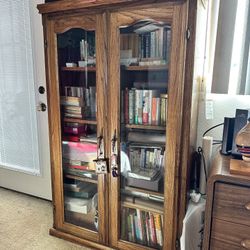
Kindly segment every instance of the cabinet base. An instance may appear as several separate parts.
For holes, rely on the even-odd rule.
[[[70,241],[70,242],[74,243],[88,247],[95,249],[107,250],[111,250],[113,249],[106,246],[93,242],[83,239],[78,237],[61,231],[54,228],[52,228],[49,230],[49,234],[56,237],[60,238],[64,240]]]

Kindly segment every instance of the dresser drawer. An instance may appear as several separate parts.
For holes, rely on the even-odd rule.
[[[223,242],[224,241],[217,240],[212,238],[210,244],[210,250],[240,250],[245,249],[241,247],[243,246],[238,246]]]
[[[222,183],[217,182],[215,185],[214,197],[213,212],[213,217],[245,225],[250,226],[250,188],[248,187]]]
[[[212,222],[211,239],[211,244],[214,241],[219,241],[224,244],[227,245],[231,245],[231,247],[227,249],[250,249],[250,227],[248,226],[233,223],[213,218]],[[209,249],[213,250],[213,247]],[[217,246],[218,246],[218,242],[217,242]]]

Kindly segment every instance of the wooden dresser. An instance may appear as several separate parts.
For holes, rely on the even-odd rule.
[[[230,174],[229,169],[230,157],[218,154],[213,162],[210,176],[208,181],[205,225],[203,250],[227,250],[250,249],[250,177]]]

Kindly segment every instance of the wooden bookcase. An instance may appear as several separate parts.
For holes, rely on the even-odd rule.
[[[149,0],[139,1],[111,0],[93,1],[75,0],[70,1],[62,0],[37,6],[43,17],[50,138],[54,217],[54,223],[50,233],[58,237],[91,247],[101,249],[174,249],[178,247],[186,205],[188,165],[194,139],[196,127],[195,117],[196,97],[193,93],[195,28],[197,1],[173,1]],[[93,160],[98,157],[105,159],[107,166],[107,173],[96,173]]]

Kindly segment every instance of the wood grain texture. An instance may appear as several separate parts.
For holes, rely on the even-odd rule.
[[[168,232],[164,236],[164,249],[175,249],[176,236],[177,232],[178,212],[178,202],[179,196],[178,189],[180,178],[180,172],[182,171],[180,167],[180,150],[182,146],[182,140],[181,135],[183,126],[182,122],[183,108],[184,82],[185,59],[186,53],[186,41],[185,34],[187,27],[188,4],[186,3],[182,5],[174,7],[173,19],[171,29],[172,27],[171,55],[170,60],[168,98],[167,131],[165,169],[166,167],[165,178],[165,197],[167,197],[164,209],[165,213],[164,220],[164,232]]]
[[[174,3],[179,2],[183,2],[183,0],[76,0],[72,1],[64,0],[59,1],[61,2],[56,1],[56,2],[44,4],[40,4],[38,5],[39,13],[43,14],[47,13],[51,13],[55,12],[64,11],[64,12],[69,11],[82,9],[86,9],[100,8],[100,7],[108,9],[121,8],[128,6],[136,6],[144,4],[154,4],[164,2]]]
[[[55,32],[60,34],[61,33],[65,32],[73,28],[80,28],[84,29],[88,31],[93,30],[95,30],[96,26],[96,15],[84,15],[84,17],[83,19],[81,15],[77,16],[67,16],[69,17],[62,16],[62,17],[55,20]]]
[[[89,230],[70,224],[65,221],[64,210],[63,185],[62,160],[61,139],[61,127],[59,86],[58,71],[56,34],[61,30],[67,30],[72,27],[72,22],[68,22],[66,21],[61,23],[52,19],[49,19],[46,24],[46,30],[47,44],[46,59],[48,98],[48,102],[49,118],[51,159],[52,171],[53,201],[55,209],[54,222],[55,229],[66,231],[71,234],[80,237],[84,236],[86,239],[97,242],[106,243],[106,231],[108,220],[107,213],[105,212],[107,197],[107,192],[105,176],[98,176],[98,190],[102,195],[98,195],[99,209],[100,207],[99,218],[100,219],[99,226],[99,234]],[[97,103],[98,115],[97,133],[101,134],[106,123],[106,119],[104,109],[103,89],[102,88],[106,70],[104,61],[106,56],[103,52],[102,41],[101,43],[99,38],[99,44],[97,40],[97,60],[100,64],[97,70]],[[92,20],[96,20],[96,15],[90,19]],[[81,24],[82,17],[78,19],[80,24]],[[102,29],[102,27],[99,21],[99,29]],[[77,23],[77,18],[73,21]]]
[[[223,183],[223,185],[227,184],[228,185],[238,185],[239,187],[244,186],[249,189],[250,178],[246,176],[234,175],[230,174],[229,171],[229,164],[231,157],[229,156],[223,156],[218,153],[215,158],[212,164],[210,175],[207,185],[207,195],[205,215],[204,240],[203,238],[203,250],[209,250],[211,246],[210,247],[211,236],[211,232],[213,229],[211,224],[212,224],[213,205],[214,199],[214,188],[216,183]]]
[[[216,239],[211,239],[211,250],[230,250],[228,249],[233,250],[242,250],[242,247],[240,246],[238,246],[230,244],[227,243]]]
[[[118,249],[133,250],[152,250],[156,248],[145,247],[147,246],[140,245],[133,243],[120,240],[118,243]]]
[[[45,38],[47,42],[46,55],[46,72],[47,92],[49,125],[50,147],[50,151],[52,179],[52,183],[54,210],[54,224],[55,228],[60,228],[63,223],[64,213],[63,196],[62,189],[63,191],[62,182],[62,172],[61,145],[60,122],[60,101],[58,85],[57,66],[56,42],[56,38],[54,32],[54,21],[46,21],[46,33]]]
[[[213,207],[213,217],[227,221],[237,223],[244,225],[250,226],[250,212],[250,207],[248,208],[250,201],[250,182],[248,187],[246,187],[221,183],[215,183],[215,189]]]
[[[189,138],[191,129],[189,125],[191,104],[192,86],[193,48],[195,43],[189,42],[187,55],[185,34],[188,21],[188,1],[145,0],[141,1],[106,0],[86,1],[81,0],[71,1],[61,1],[38,6],[40,13],[49,13],[44,15],[44,27],[48,46],[46,50],[46,64],[51,148],[52,179],[53,185],[53,201],[55,206],[54,225],[55,230],[51,229],[51,234],[99,249],[110,249],[97,243],[108,244],[115,248],[124,249],[152,249],[141,245],[120,241],[120,178],[113,178],[110,173],[106,176],[100,175],[98,179],[98,187],[99,193],[98,200],[99,204],[98,208],[100,217],[99,224],[100,233],[98,234],[64,222],[63,186],[61,162],[60,108],[58,71],[56,44],[56,34],[64,32],[72,28],[83,28],[89,30],[96,30],[96,57],[97,62],[96,73],[97,95],[97,133],[104,136],[105,152],[106,157],[111,157],[111,140],[115,132],[118,137],[118,148],[120,148],[120,54],[120,38],[118,26],[123,25],[129,25],[138,20],[148,18],[169,23],[172,27],[172,33],[171,64],[169,68],[169,76],[168,123],[166,128],[158,127],[162,129],[167,129],[167,140],[166,145],[167,149],[166,164],[164,218],[164,249],[175,249],[175,241],[181,229],[181,222],[184,215],[186,192],[186,175],[188,155]],[[83,239],[83,237],[96,243],[92,243]],[[103,12],[107,14],[95,14]],[[191,58],[185,60],[186,56]],[[185,61],[187,65],[185,70]]]
[[[120,50],[120,41],[119,30],[117,24],[117,15],[111,12],[108,18],[110,24],[108,32],[109,41],[108,46],[108,63],[109,67],[108,70],[109,88],[108,95],[114,98],[109,98],[109,140],[110,144],[109,149],[109,154],[111,157],[111,141],[115,131],[118,136],[120,133],[120,96],[120,55],[119,57]],[[112,247],[117,247],[117,243],[119,238],[120,227],[119,229],[120,207],[119,208],[120,183],[119,178],[114,178],[110,173],[110,186],[109,190],[110,200],[109,205],[112,216],[110,216],[110,225],[112,225],[110,228],[110,243]],[[119,147],[119,140],[118,142],[118,149]]]
[[[242,247],[242,249],[244,249],[242,243],[250,240],[250,227],[243,225],[233,223],[221,220],[214,218],[212,222],[212,227],[211,238],[214,239],[219,240],[221,241],[237,247]],[[250,248],[245,248],[246,249],[250,249]]]
[[[104,150],[105,158],[109,157],[108,156],[108,143],[109,145],[107,130],[107,98],[102,94],[107,92],[107,31],[106,14],[97,15],[96,22],[96,63],[97,67],[96,76],[97,100],[97,136],[103,136],[104,140]],[[100,174],[98,180],[98,213],[100,217],[99,224],[99,242],[107,244],[108,242],[108,224],[109,220],[108,213],[108,196],[109,191],[108,188],[108,178],[105,174]]]
[[[86,240],[81,237],[78,237],[62,231],[54,229],[50,229],[49,233],[52,235],[62,239],[67,240],[74,243],[85,246],[90,247],[94,249],[107,250],[112,250],[112,248],[106,246],[93,242]]]
[[[164,22],[171,23],[172,19],[173,11],[173,6],[169,5],[170,6],[166,6],[166,4],[160,6],[161,11],[159,13],[159,7],[152,8],[147,7],[147,8],[140,6],[141,7],[134,10],[120,11],[117,15],[117,24],[118,26],[125,25],[130,25],[134,23],[139,20],[146,19],[151,19]]]
[[[193,94],[195,93],[195,83],[194,85],[196,75],[194,75],[194,70],[196,35],[197,4],[197,0],[192,0],[194,1],[189,1],[188,28],[190,31],[190,36],[187,42],[185,72],[184,97],[183,103],[185,104],[185,112],[183,112],[182,121],[183,126],[181,138],[182,138],[181,157],[181,165],[180,178],[179,189],[178,193],[180,194],[179,203],[179,216],[177,234],[177,238],[181,238],[183,224],[183,220],[185,216],[187,203],[188,199],[188,189],[189,175],[191,163],[191,156],[195,149],[196,143],[197,119],[198,102]]]

